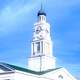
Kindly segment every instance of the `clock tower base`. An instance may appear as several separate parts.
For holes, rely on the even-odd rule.
[[[28,68],[35,71],[40,71],[38,72],[42,71],[45,71],[46,70],[55,68],[55,57],[53,58],[54,57],[50,57],[43,55],[39,55],[41,56],[37,56],[29,58],[28,62],[29,60],[28,64]]]

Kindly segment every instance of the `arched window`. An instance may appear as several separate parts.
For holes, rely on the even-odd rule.
[[[58,76],[59,80],[63,80],[63,76],[61,75]]]

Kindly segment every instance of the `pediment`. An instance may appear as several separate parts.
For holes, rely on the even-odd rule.
[[[58,80],[76,80],[74,76],[73,76],[64,68],[59,68],[61,69],[54,70],[48,73],[43,75],[44,76],[51,79]]]

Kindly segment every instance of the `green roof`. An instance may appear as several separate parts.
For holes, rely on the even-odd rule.
[[[50,69],[49,69],[45,71],[41,71],[39,72],[28,69],[17,66],[5,63],[0,63],[1,66],[1,64],[8,68],[12,70],[18,70],[24,72],[33,74],[40,75],[53,71],[60,69],[61,67],[60,68]]]

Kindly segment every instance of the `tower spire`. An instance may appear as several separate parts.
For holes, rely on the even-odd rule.
[[[41,10],[43,10],[43,5],[41,0]]]
[[[41,0],[41,4],[40,7],[41,7],[38,13],[38,16],[42,15],[46,16],[46,12],[45,14],[43,7],[43,3],[42,0]]]

